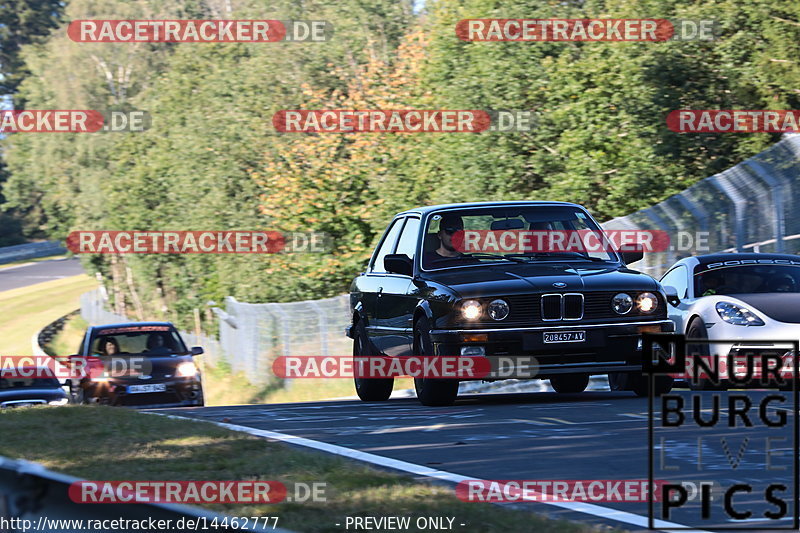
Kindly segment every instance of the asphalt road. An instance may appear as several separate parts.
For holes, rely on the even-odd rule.
[[[424,408],[414,399],[394,399],[380,404],[348,401],[220,407],[172,410],[176,414],[285,433],[447,471],[472,478],[492,480],[613,480],[648,479],[648,402],[629,393],[593,392],[571,395],[543,392],[530,394],[484,394],[461,397],[454,407]],[[777,511],[777,507],[764,501],[764,491],[769,483],[784,483],[788,491],[774,493],[787,501],[789,518],[793,511],[792,416],[791,407],[792,395],[788,392],[788,426],[770,429],[759,418],[759,402],[768,392],[750,391],[750,421],[754,427],[727,427],[728,399],[733,392],[721,393],[720,422],[714,427],[702,428],[686,425],[676,428],[663,428],[658,417],[654,431],[654,479],[716,483],[709,520],[701,520],[698,497],[672,513],[670,521],[697,528],[737,527],[760,528],[757,520],[764,511]],[[535,511],[594,524],[605,524],[631,530],[643,529],[612,520],[614,509],[648,517],[648,503],[592,502],[609,510],[604,516],[595,516],[537,503],[521,504]],[[749,483],[753,494],[738,494],[732,499],[737,510],[754,512],[750,519],[737,523],[724,514],[721,487],[727,488],[736,483]],[[700,415],[711,416],[712,392],[701,392]],[[792,527],[791,518],[765,522],[763,527]],[[693,421],[689,391],[676,391],[686,399],[685,417]],[[774,403],[766,407],[768,416],[777,417]],[[655,502],[656,517],[661,519],[662,504]],[[663,462],[660,449],[664,437]]]
[[[17,265],[5,268],[0,268],[0,291],[24,287],[38,283],[81,274],[85,271],[76,257],[68,259],[60,259],[48,260],[27,264]]]

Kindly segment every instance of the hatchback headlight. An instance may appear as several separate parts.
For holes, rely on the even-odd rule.
[[[462,302],[460,307],[463,318],[470,320],[474,320],[478,318],[481,314],[481,304],[476,300],[466,300]]]
[[[197,369],[194,363],[189,361],[178,364],[176,371],[176,375],[180,377],[188,377],[195,376],[197,372]]]
[[[729,302],[722,301],[717,303],[715,307],[718,314],[725,322],[736,325],[749,326],[763,326],[765,323],[748,309],[739,305]]]
[[[612,307],[614,311],[618,314],[623,315],[629,313],[633,306],[633,300],[631,296],[625,293],[618,293],[613,297],[612,302]]]
[[[658,300],[655,294],[648,292],[644,292],[639,295],[636,299],[636,305],[638,310],[643,313],[648,314],[653,312],[657,309],[658,305]]]
[[[491,302],[488,307],[487,310],[488,315],[493,319],[499,321],[505,319],[508,315],[510,310],[509,306],[507,302],[501,299],[496,299]]]

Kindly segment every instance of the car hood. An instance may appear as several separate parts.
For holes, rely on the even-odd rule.
[[[800,323],[800,293],[751,293],[747,294],[715,295],[719,301],[735,299],[739,300],[749,307],[765,315],[774,320],[787,323]]]
[[[66,394],[62,389],[56,388],[26,388],[24,389],[8,389],[0,390],[0,404],[10,401],[29,400],[42,400],[46,402],[53,401],[66,398]]]
[[[569,292],[600,291],[611,290],[628,291],[659,290],[659,285],[653,278],[645,274],[616,265],[581,264],[558,262],[538,262],[540,263],[508,264],[452,269],[425,273],[426,278],[446,286],[453,290],[461,297],[469,297],[557,292]]]

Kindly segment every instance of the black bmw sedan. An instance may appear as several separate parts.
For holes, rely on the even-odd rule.
[[[346,332],[354,341],[353,353],[358,359],[448,356],[486,358],[493,370],[480,379],[548,379],[558,393],[578,393],[587,387],[590,375],[608,374],[612,388],[647,395],[649,382],[642,372],[641,333],[646,332],[671,332],[675,328],[667,318],[664,291],[656,280],[627,266],[643,257],[641,250],[620,252],[583,206],[569,203],[526,201],[440,205],[413,209],[396,215],[381,238],[366,269],[352,282],[350,294],[352,321]],[[414,376],[417,396],[423,405],[450,405],[456,400],[459,380]],[[363,401],[386,401],[393,389],[393,377],[355,376],[356,392]],[[658,378],[655,394],[670,390],[670,378]]]

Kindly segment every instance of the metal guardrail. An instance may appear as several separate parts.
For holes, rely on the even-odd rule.
[[[196,530],[203,530],[202,524],[230,524],[230,518],[225,515],[185,505],[152,503],[139,503],[83,504],[73,502],[67,493],[71,484],[82,480],[75,477],[50,471],[39,464],[0,457],[0,533],[40,531],[38,532],[79,533],[105,531],[87,527],[87,520],[127,520],[139,522],[151,520],[170,520],[171,527],[136,527],[132,523],[126,527],[105,529],[117,533],[151,531],[186,531],[196,529],[186,525],[190,519],[201,525]],[[292,533],[287,529],[253,526],[252,521],[246,531],[264,533]],[[232,527],[220,527],[208,530],[236,530]]]
[[[676,260],[692,255],[719,252],[759,252],[800,253],[800,218],[794,216],[800,206],[800,134],[786,134],[780,142],[731,168],[705,179],[659,203],[631,214],[602,223],[603,229],[616,230],[640,229],[666,231],[674,241],[684,237],[693,239],[693,245],[652,253],[646,253],[644,261],[632,265],[634,269],[644,271],[658,279]],[[697,245],[696,236],[702,236],[704,240],[702,246]]]
[[[15,261],[35,258],[66,253],[67,250],[60,241],[46,241],[5,247],[0,247],[0,264],[3,264]]]

